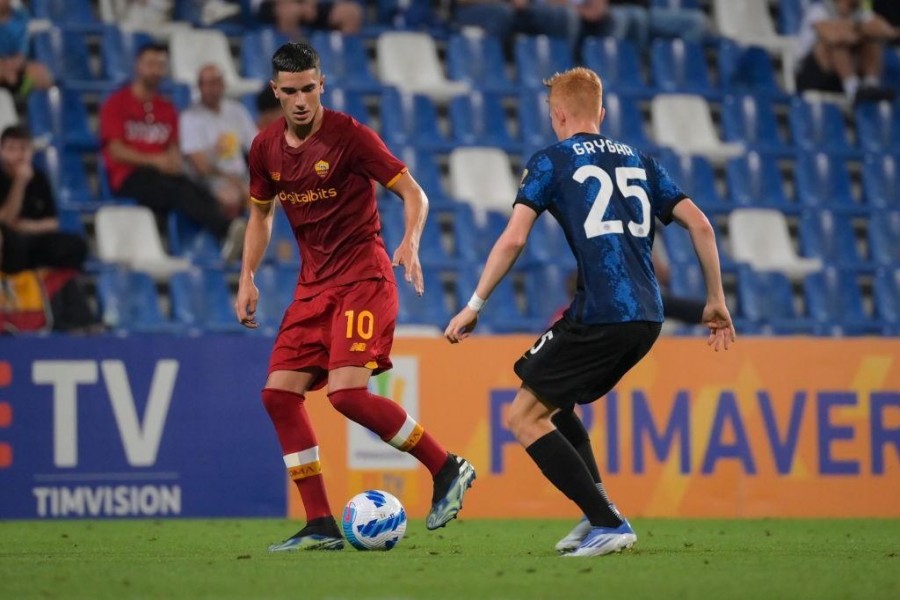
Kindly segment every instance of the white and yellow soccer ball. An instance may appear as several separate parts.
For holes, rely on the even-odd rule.
[[[396,546],[404,536],[407,525],[406,511],[398,499],[389,493],[379,490],[368,490],[352,497],[345,507],[342,516],[342,529],[345,537],[351,545],[360,550],[389,550]]]

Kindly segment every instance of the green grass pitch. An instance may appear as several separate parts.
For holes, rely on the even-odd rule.
[[[307,599],[446,598],[451,599],[700,598],[742,599],[900,598],[900,520],[706,520],[636,519],[633,523],[640,539],[634,550],[617,555],[582,559],[560,558],[552,545],[575,523],[556,520],[460,520],[437,532],[427,532],[421,520],[410,522],[406,538],[391,552],[360,552],[348,547],[339,552],[266,553],[267,544],[291,535],[300,525],[286,520],[228,520],[0,522],[0,599],[217,599]]]

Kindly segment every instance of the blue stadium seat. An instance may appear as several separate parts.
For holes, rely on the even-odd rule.
[[[382,89],[382,85],[372,74],[364,40],[361,36],[343,35],[337,32],[315,31],[310,35],[310,42],[320,54],[322,70],[330,85],[336,85],[347,90],[362,92],[368,94],[378,94]]]
[[[495,333],[516,333],[540,331],[547,325],[551,315],[547,314],[541,318],[535,318],[528,314],[525,308],[521,307],[516,290],[515,273],[509,273],[497,286],[479,316],[480,327],[484,327],[487,331]],[[480,268],[473,266],[460,271],[457,287],[458,306],[465,306],[477,285]]]
[[[879,269],[876,273],[873,285],[873,294],[875,313],[882,321],[882,334],[896,336],[900,335],[900,268],[891,268]]]
[[[790,202],[784,190],[783,179],[775,160],[768,160],[756,152],[748,152],[745,156],[729,160],[726,166],[726,176],[731,202],[738,207],[765,208],[775,208],[789,214],[799,213],[800,207]]]
[[[652,42],[651,53],[651,70],[655,84],[664,93],[697,94],[709,100],[719,100],[722,95],[721,89],[714,87],[708,70],[702,48],[699,44],[687,42],[679,39],[671,40],[657,39]]]
[[[862,256],[857,249],[856,239],[851,221],[829,210],[816,209],[804,212],[799,221],[800,251],[805,256],[822,258],[824,263],[844,269],[860,271],[872,271],[874,267],[873,263]]]
[[[652,0],[651,5],[652,7],[661,8],[671,8],[696,9],[700,8],[699,0]]]
[[[882,84],[886,87],[894,89],[896,91],[900,91],[900,50],[889,44],[885,44],[883,56],[884,61],[882,71]]]
[[[529,312],[536,322],[543,320],[544,324],[548,324],[554,314],[571,303],[572,299],[569,293],[568,279],[575,269],[555,264],[547,264],[525,270],[525,287]]]
[[[520,36],[515,40],[514,53],[515,61],[519,84],[525,88],[534,89],[544,88],[543,81],[556,73],[565,71],[573,67],[574,63],[568,40],[551,38],[544,36]]]
[[[740,96],[727,96],[722,102],[722,125],[725,142],[744,142],[746,149],[781,158],[793,157],[794,148],[783,140],[779,132],[777,121],[771,102],[759,99],[752,95],[742,95]]]
[[[605,111],[605,116],[601,126],[601,134],[633,146],[641,151],[648,152],[654,151],[656,147],[647,137],[644,128],[644,123],[638,103],[629,98],[623,98],[613,93],[604,93],[603,100]]]
[[[194,28],[213,28],[221,31],[227,36],[238,37],[243,33],[244,29],[243,23],[247,21],[248,12],[242,10],[243,14],[240,13],[234,17],[222,21],[218,21],[208,25],[203,21],[202,16],[203,3],[196,0],[175,0],[172,15],[173,21],[190,23]]]
[[[552,128],[547,106],[547,90],[521,90],[518,96],[518,119],[524,148],[523,155],[527,160],[534,152],[558,141]]]
[[[449,80],[469,82],[474,89],[505,94],[515,93],[516,87],[506,72],[506,65],[500,41],[490,36],[457,35],[450,38],[447,48],[446,64]]]
[[[696,264],[697,260],[690,236],[686,229],[673,222],[668,226],[657,230],[657,239],[661,236],[668,259],[672,266],[672,270],[693,264]]]
[[[27,108],[29,126],[35,138],[49,137],[50,141],[68,150],[83,151],[99,151],[100,143],[98,137],[91,129],[88,112],[79,93],[64,87],[57,87],[49,90],[34,90],[28,95]]]
[[[763,327],[763,331],[781,335],[812,334],[815,330],[814,320],[799,315],[795,309],[791,284],[784,274],[777,272],[758,272],[745,265],[738,266],[738,274],[736,290],[739,314],[751,323]]]
[[[673,296],[684,298],[706,299],[706,290],[704,277],[701,269],[696,259],[691,263],[686,263],[675,265],[670,269],[670,291]]]
[[[237,323],[230,295],[229,289],[223,270],[194,268],[190,270],[173,274],[169,282],[173,321],[191,333],[242,333],[251,331]]]
[[[628,40],[618,40],[612,37],[590,37],[585,40],[582,49],[582,59],[585,65],[601,75],[604,84],[604,88],[608,88],[621,95],[642,98],[649,98],[656,92],[644,79],[638,52],[633,43]]]
[[[107,78],[112,85],[120,85],[132,79],[134,62],[137,51],[142,47],[153,42],[153,38],[148,32],[122,30],[115,25],[105,25],[103,31],[101,41],[101,56]]]
[[[117,269],[104,269],[98,273],[96,283],[102,323],[115,330],[125,332],[154,333],[173,333],[178,329],[164,316],[160,307],[157,289],[151,277],[146,273]]]
[[[417,295],[413,287],[400,276],[397,283],[399,300],[399,308],[397,322],[401,325],[432,325],[443,330],[449,322],[451,316],[445,302],[443,284],[439,273],[435,270],[424,269],[425,294],[421,297]]]
[[[779,0],[778,7],[778,16],[777,23],[778,33],[782,35],[796,35],[799,31],[802,22],[805,6],[809,3],[808,0]]]
[[[888,210],[873,210],[868,224],[869,245],[871,257],[878,265],[887,266],[900,266],[900,207]]]
[[[346,90],[342,88],[331,86],[326,86],[325,93],[325,102],[329,108],[342,112],[347,113],[361,123],[371,126],[371,121],[364,97],[362,92]]]
[[[447,153],[455,146],[440,130],[437,110],[433,101],[428,96],[403,94],[393,87],[386,87],[382,93],[380,106],[381,126],[381,135],[389,147],[396,151],[408,146],[434,152]]]
[[[833,267],[827,267],[822,271],[808,275],[804,281],[804,294],[806,305],[810,315],[817,323],[817,333],[827,335],[863,335],[881,333],[881,322],[866,314],[864,310],[861,291],[854,272],[840,270]]]
[[[488,244],[494,241],[486,239],[476,221],[472,206],[467,203],[460,202],[453,205],[453,216],[451,221],[452,233],[452,238],[454,246],[453,254],[459,259],[461,268],[467,268],[481,264],[486,260],[489,249]]]
[[[435,13],[435,4],[430,0],[376,0],[376,18],[378,23],[391,29],[406,30],[412,30],[425,29],[432,30],[440,25],[440,21]]]
[[[221,255],[218,241],[209,231],[204,229],[198,224],[188,219],[178,211],[170,211],[167,216],[167,234],[169,251],[172,255],[189,259],[194,265],[211,266],[221,266]]]
[[[34,159],[35,166],[47,175],[56,199],[58,210],[93,213],[102,205],[97,202],[89,188],[80,155],[69,152],[61,152],[53,145],[36,152]]]
[[[779,86],[769,53],[764,48],[753,46],[745,48],[728,39],[722,39],[719,43],[717,56],[720,85],[726,93],[743,94],[749,94],[769,100],[786,100],[790,97]]]
[[[705,212],[709,214],[728,212],[731,207],[721,196],[716,189],[716,177],[709,160],[704,157],[696,155],[679,155],[669,150],[659,152],[659,159],[660,163],[684,192]]]
[[[455,207],[457,203],[447,195],[443,188],[440,169],[433,154],[429,152],[416,149],[412,147],[407,147],[395,153],[397,157],[404,162],[415,179],[427,194],[432,209],[438,209]]]
[[[419,255],[420,260],[425,270],[432,269],[447,270],[454,269],[458,266],[458,262],[452,254],[449,248],[445,247],[444,238],[442,231],[440,215],[437,211],[432,211],[427,220],[420,240]],[[402,202],[394,198],[387,198],[379,204],[382,233],[388,252],[391,256],[401,242],[405,231],[405,221]]]
[[[287,36],[278,32],[273,27],[265,27],[252,31],[248,31],[244,33],[241,40],[240,56],[241,74],[246,77],[268,81],[272,78],[272,57],[278,48],[290,40]],[[326,73],[329,83],[331,83],[330,73]]]
[[[30,13],[33,18],[47,20],[56,25],[61,25],[87,33],[99,33],[104,26],[95,13],[90,0],[30,0]]]
[[[789,113],[789,124],[794,142],[799,148],[811,152],[825,152],[847,158],[859,158],[861,154],[850,142],[841,109],[835,104],[824,102],[809,102],[796,96],[791,102]]]
[[[300,264],[299,250],[291,224],[280,204],[280,202],[276,201],[275,212],[271,238],[264,257],[265,262],[297,269]]]
[[[517,263],[518,266],[523,268],[542,267],[549,265],[557,265],[567,269],[572,270],[576,268],[575,260],[562,229],[556,220],[549,214],[540,218],[535,222],[522,255]],[[486,240],[487,244],[486,250],[488,252],[497,238]]]
[[[900,152],[900,103],[878,102],[880,103],[860,103],[855,108],[855,113],[857,136],[864,151],[877,153],[884,152]]]
[[[293,300],[298,274],[297,265],[276,265],[266,264],[257,271],[254,280],[260,293],[256,316],[260,326],[257,333],[273,335],[277,330],[286,309]]]
[[[895,154],[874,154],[866,155],[863,164],[863,188],[867,203],[872,207],[881,208],[900,208],[900,153]]]
[[[847,212],[866,213],[865,207],[856,203],[852,190],[848,169],[845,161],[823,152],[817,153],[800,153],[797,160],[795,176],[798,201],[806,207],[827,207]]]
[[[514,139],[507,127],[506,112],[499,94],[474,91],[468,94],[456,96],[450,102],[449,111],[452,139],[459,145],[486,146],[498,147],[510,153],[521,153],[522,144]]]
[[[35,58],[46,65],[52,72],[55,80],[62,83],[68,88],[79,92],[94,93],[102,93],[114,88],[113,82],[107,79],[102,69],[93,70],[88,47],[84,32],[67,28],[52,27],[48,30],[35,33],[32,39]]]

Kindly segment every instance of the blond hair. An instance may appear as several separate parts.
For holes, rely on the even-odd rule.
[[[602,103],[603,86],[600,77],[590,69],[582,67],[577,67],[561,73],[557,73],[544,81],[544,85],[549,88],[549,96],[552,102],[561,102],[568,111],[579,117],[594,118],[599,114]]]

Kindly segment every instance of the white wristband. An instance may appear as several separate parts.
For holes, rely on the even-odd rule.
[[[467,303],[467,305],[469,308],[477,313],[480,312],[486,301],[486,300],[479,297],[475,292]]]

